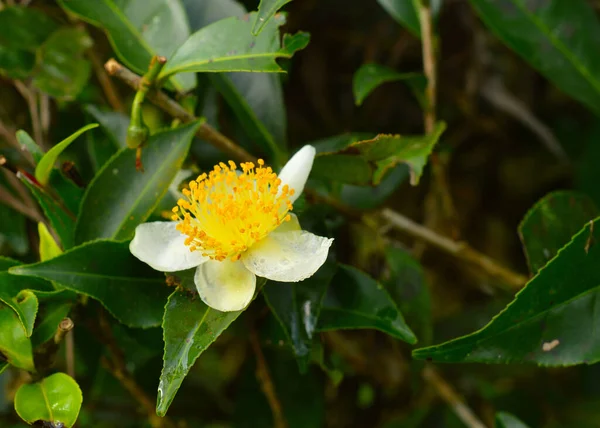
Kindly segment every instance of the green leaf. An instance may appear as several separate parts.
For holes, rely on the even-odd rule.
[[[44,223],[40,222],[38,225],[38,232],[40,240],[39,249],[40,256],[40,260],[43,261],[53,258],[61,254],[62,251],[48,230]]]
[[[20,213],[10,208],[6,205],[0,203],[0,247],[2,247],[5,242],[11,248],[14,253],[21,256],[26,254],[29,249],[29,239],[27,229],[26,218]]]
[[[322,306],[318,327],[318,331],[325,331],[341,329],[360,329],[365,328],[376,329],[413,345],[417,340],[410,328],[406,325],[402,315],[385,289],[372,278],[363,272],[351,266],[340,264],[338,270],[331,283]]]
[[[598,267],[600,260],[600,219],[596,219],[581,230],[516,296],[514,300],[488,324],[481,330],[436,346],[418,349],[413,352],[414,358],[445,362],[474,362],[497,363],[532,362],[545,366],[563,366],[586,363],[591,364],[600,360],[600,339],[593,329],[597,322],[596,302],[600,295],[600,271]]]
[[[484,22],[499,38],[526,61],[563,91],[586,105],[597,114],[600,114],[600,67],[595,52],[600,40],[600,23],[591,5],[586,0],[556,0],[538,1],[516,0],[471,0],[471,3]]]
[[[62,373],[56,373],[35,383],[22,385],[16,393],[14,403],[17,414],[25,421],[30,424],[39,421],[51,423],[57,426],[72,427],[75,423],[79,414],[83,399],[81,391],[76,381],[66,374]]]
[[[34,86],[46,93],[56,98],[73,99],[82,91],[90,76],[91,70],[91,63],[85,58],[84,54],[94,43],[84,28],[76,28],[66,27],[58,30],[52,34],[39,50],[37,65],[33,80]]]
[[[82,204],[75,232],[76,243],[81,243],[100,238],[108,238],[118,240],[130,239],[133,235],[136,227],[149,217],[168,189],[187,154],[193,136],[202,122],[198,121],[154,134],[149,140],[142,154],[142,160],[145,170],[144,174],[135,169],[135,150],[123,149],[112,158],[101,170],[87,188]]]
[[[31,341],[27,336],[25,329],[15,312],[5,304],[0,303],[0,356],[13,366],[32,372],[35,370],[34,367]]]
[[[16,133],[17,141],[21,145],[22,149],[27,150],[32,156],[36,165],[37,165],[44,155],[44,153],[41,148],[26,131],[22,130],[18,130]]]
[[[386,248],[385,253],[386,260],[389,270],[389,274],[383,282],[389,294],[415,332],[421,343],[429,344],[432,338],[433,324],[430,294],[426,282],[422,266],[405,251],[397,248]]]
[[[69,290],[63,290],[51,292],[36,292],[39,302],[39,308],[37,316],[37,322],[31,336],[31,341],[34,349],[52,339],[54,336],[60,323],[69,313],[72,307],[75,303],[77,299],[77,295],[73,292]]]
[[[254,13],[241,18],[231,17],[218,21],[201,29],[192,35],[175,53],[162,70],[160,78],[163,79],[175,74],[185,72],[218,72],[241,71],[264,72],[283,72],[275,60],[278,58],[291,58],[296,51],[305,48],[309,41],[309,35],[305,33],[298,33],[292,36],[286,33],[281,44],[278,28],[285,23],[284,15],[279,15],[268,22],[263,32],[254,37],[250,33],[256,14]]]
[[[99,27],[105,31],[118,57],[130,68],[140,74],[144,74],[148,69],[151,59],[155,54],[171,58],[174,51],[188,39],[190,33],[185,12],[179,0],[96,0],[92,2],[88,0],[59,0],[59,4],[68,11],[77,15],[82,19],[94,25]],[[170,82],[178,91],[187,91],[195,87],[195,76],[191,75],[175,76]]]
[[[205,305],[198,296],[193,283],[194,269],[181,274],[183,282],[181,291],[176,291],[172,293],[166,305],[162,324],[165,346],[163,360],[163,368],[158,389],[157,406],[156,412],[160,416],[164,416],[172,402],[181,384],[196,360],[243,311],[227,312],[220,312]]]
[[[0,72],[13,79],[26,79],[31,75],[35,66],[35,54],[24,50],[8,48],[0,44]]]
[[[0,45],[15,49],[23,49],[33,53],[59,26],[51,19],[49,15],[38,9],[27,7],[12,7],[8,6],[0,10]]]
[[[73,214],[67,209],[62,201],[58,201],[56,197],[52,196],[44,189],[37,182],[34,177],[19,172],[18,176],[21,180],[28,188],[37,200],[53,228],[59,236],[63,248],[67,249],[73,246],[75,218]]]
[[[258,8],[258,12],[252,30],[252,34],[256,36],[263,30],[265,26],[268,22],[275,14],[278,10],[286,4],[292,0],[261,0]]]
[[[438,123],[435,129],[431,134],[424,136],[405,137],[398,135],[387,135],[381,134],[370,140],[356,141],[339,139],[328,143],[326,147],[317,147],[317,153],[311,173],[312,178],[331,180],[360,185],[381,183],[387,173],[397,165],[403,162],[410,167],[411,185],[417,185],[429,156],[446,127],[444,123]],[[341,147],[344,141],[348,142],[347,146]]]
[[[526,215],[519,226],[519,233],[527,258],[531,273],[535,274],[550,260],[555,257],[559,250],[588,222],[597,217],[600,213],[592,200],[584,194],[566,191],[551,192],[536,203]]]
[[[85,112],[91,115],[110,139],[116,148],[122,148],[127,147],[126,142],[127,129],[129,125],[130,121],[129,117],[127,115],[117,112],[100,110],[96,105],[86,105],[84,108]]]
[[[263,292],[271,311],[280,324],[288,340],[292,347],[302,372],[306,372],[311,353],[312,343],[319,317],[324,296],[336,270],[335,263],[329,262],[324,265],[311,277],[298,283],[289,283],[269,282]]]
[[[384,83],[399,81],[413,81],[425,79],[423,75],[419,73],[399,73],[394,70],[387,67],[376,64],[365,64],[356,71],[353,77],[353,92],[356,105],[360,106],[368,95],[379,86]]]
[[[48,184],[50,178],[50,174],[59,156],[75,139],[88,130],[98,127],[98,124],[89,124],[79,130],[50,149],[41,159],[35,169],[35,178],[44,186]]]
[[[496,428],[528,428],[528,426],[518,419],[518,418],[511,414],[506,412],[498,412],[495,416]]]
[[[384,177],[378,185],[374,186],[358,186],[347,184],[343,184],[338,198],[346,205],[361,210],[369,210],[377,208],[383,204],[409,176],[409,168],[405,165],[398,165]]]
[[[169,292],[161,275],[131,255],[127,243],[99,240],[72,249],[50,260],[44,262],[13,267],[8,271],[12,274],[37,277],[56,282],[66,288],[91,297],[101,302],[116,319],[128,326],[146,328],[160,325],[164,304]]]
[[[419,5],[421,0],[378,0],[378,2],[398,23],[406,28],[417,37],[421,37],[419,14]],[[431,0],[432,14],[437,15],[441,7],[442,0]]]

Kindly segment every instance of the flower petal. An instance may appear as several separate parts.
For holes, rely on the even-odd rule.
[[[290,221],[285,221],[280,224],[273,232],[274,233],[279,233],[295,231],[300,231],[301,229],[298,218],[295,214],[290,212],[289,214],[291,218],[290,217]]]
[[[201,299],[210,307],[223,312],[236,311],[244,309],[250,302],[253,298],[256,286],[256,276],[251,272],[247,270],[241,262],[228,260],[220,261],[210,260],[198,267],[194,277],[196,286]]]
[[[286,184],[295,191],[294,195],[289,199],[292,203],[299,197],[303,190],[311,170],[316,152],[315,148],[310,145],[306,145],[297,152],[287,163],[282,169],[278,176],[282,182],[281,186]]]
[[[149,265],[156,270],[166,272],[170,272],[183,270],[195,267],[205,262],[208,258],[202,256],[199,251],[191,251],[184,243],[186,236],[176,229],[177,222],[150,222],[141,224],[136,228],[135,235],[129,246],[131,253],[136,257]]]
[[[247,252],[243,254],[241,259],[248,270],[259,276],[276,281],[287,282],[295,282],[303,280],[313,275],[324,263],[333,240],[315,235],[306,231],[290,231],[292,232],[273,233],[251,247]]]

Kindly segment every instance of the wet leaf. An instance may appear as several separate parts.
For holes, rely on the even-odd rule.
[[[588,222],[597,217],[600,213],[592,200],[588,197],[580,193],[567,191],[559,191],[548,194],[534,205],[526,215],[519,226],[519,233],[531,271],[534,275],[550,260],[555,257],[559,250]]]
[[[142,162],[145,169],[143,173],[136,170],[135,165],[136,150],[123,149],[108,162],[104,166],[87,188],[82,204],[75,232],[76,243],[81,243],[100,238],[123,240],[132,238],[136,227],[150,216],[169,187],[186,156],[194,133],[200,125],[199,121],[154,134],[149,140],[142,154]]]
[[[125,325],[146,328],[160,325],[164,306],[169,291],[165,285],[163,276],[138,260],[129,251],[128,244],[100,240],[76,247],[50,260],[39,263],[18,266],[10,268],[10,273],[14,275],[31,276],[57,282],[65,288],[91,297],[101,302],[112,315]]]
[[[472,5],[484,22],[499,38],[533,67],[566,93],[586,105],[597,114],[600,114],[600,65],[595,54],[596,47],[600,42],[600,24],[596,15],[590,4],[584,0],[556,0],[538,1],[516,0],[470,0]]]
[[[151,58],[155,55],[161,55],[171,59],[174,51],[188,39],[190,33],[184,9],[179,0],[98,0],[91,2],[87,0],[59,0],[59,4],[66,10],[75,14],[86,21],[103,29],[106,33],[118,57],[129,67],[138,73],[143,74],[147,71]],[[195,77],[191,75],[180,75],[169,80],[178,91],[187,91],[195,87]]]
[[[18,415],[25,421],[31,424],[37,421],[41,421],[53,423],[56,426],[61,423],[67,428],[72,427],[75,423],[79,414],[83,399],[81,391],[76,381],[66,374],[62,373],[56,373],[35,383],[22,385],[17,392],[15,396],[15,409]]]
[[[532,362],[544,366],[563,366],[579,364],[591,364],[600,360],[600,339],[595,332],[597,320],[596,302],[600,295],[600,271],[597,267],[600,262],[600,219],[596,219],[576,234],[568,244],[559,251],[555,258],[549,261],[504,310],[497,315],[481,330],[436,346],[418,349],[413,352],[414,358],[445,362],[472,362],[499,363]]]
[[[405,322],[402,315],[386,290],[371,277],[354,267],[340,264],[338,269],[332,280],[322,305],[318,326],[318,331],[325,331],[343,329],[362,329],[367,328],[380,330],[396,338],[412,344],[416,343],[417,339]]]

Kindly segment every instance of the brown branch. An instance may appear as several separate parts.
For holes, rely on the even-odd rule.
[[[427,85],[425,91],[427,103],[424,113],[425,132],[428,134],[434,131],[436,119],[437,95],[437,73],[436,60],[434,48],[434,37],[431,8],[421,3],[419,14],[422,42],[422,47],[423,65],[424,73],[427,79]],[[427,0],[421,0],[422,3]]]
[[[43,216],[36,210],[28,206],[14,196],[7,189],[0,185],[0,202],[8,206],[26,216],[37,223],[38,222],[44,222]]]
[[[244,149],[206,123],[203,123],[195,135],[212,145],[230,155],[237,160],[244,161],[256,161],[256,158],[249,153]],[[198,119],[188,112],[175,101],[170,98],[163,92],[159,90],[152,89],[147,92],[148,99],[173,117],[179,119],[183,122],[190,122]],[[105,65],[108,74],[116,77],[128,85],[135,90],[139,90],[141,77],[131,71],[111,58]]]
[[[93,69],[108,102],[115,111],[124,113],[125,109],[122,102],[117,89],[108,75],[96,51],[92,49],[87,50],[87,55],[91,62]]]
[[[117,344],[113,336],[111,327],[105,315],[103,310],[98,320],[99,328],[98,334],[100,339],[107,347],[109,353],[109,357],[102,356],[101,363],[104,368],[111,373],[140,405],[144,410],[150,423],[153,428],[174,428],[175,424],[167,417],[162,418],[157,415],[155,411],[155,403],[137,383],[132,375],[127,368],[123,353]]]
[[[438,394],[452,409],[458,418],[469,428],[487,428],[486,426],[464,402],[458,394],[450,384],[444,380],[434,367],[427,365],[423,371],[423,376],[424,380],[433,386]]]
[[[500,278],[505,282],[515,288],[520,288],[529,280],[526,276],[516,273],[474,249],[464,242],[455,241],[439,234],[432,230],[415,222],[408,218],[388,208],[381,210],[381,215],[385,219],[396,229],[407,233],[450,254],[477,266],[491,275]]]
[[[267,364],[259,342],[258,336],[255,329],[251,329],[250,341],[256,357],[257,366],[256,375],[259,381],[262,390],[266,397],[272,412],[275,428],[287,428],[288,426],[283,413],[282,407],[276,394],[275,388],[271,378]]]

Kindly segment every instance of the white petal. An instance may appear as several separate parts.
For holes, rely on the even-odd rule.
[[[221,261],[210,260],[198,267],[195,274],[195,283],[199,294],[202,300],[210,307],[223,312],[243,310],[253,298],[256,286],[256,277],[252,272],[248,271],[240,261],[233,262],[229,260]]]
[[[291,218],[290,221],[285,221],[280,224],[273,232],[274,233],[279,233],[295,231],[300,231],[301,229],[298,218],[295,214],[290,212],[289,214]]]
[[[303,190],[311,170],[316,152],[314,146],[306,145],[293,156],[282,169],[278,176],[282,182],[281,186],[286,184],[295,191],[294,195],[289,199],[292,203],[299,197]]]
[[[184,244],[186,236],[176,229],[177,222],[151,222],[141,224],[136,228],[135,235],[129,246],[131,253],[136,257],[149,265],[156,270],[166,272],[173,272],[193,268],[209,259],[203,257],[200,251],[190,251],[188,246]]]
[[[313,275],[324,264],[333,239],[321,237],[305,231],[293,231],[280,233],[272,233],[264,239],[251,247],[247,252],[243,254],[241,259],[246,268],[258,276],[277,281],[286,282],[295,282],[303,280]]]

